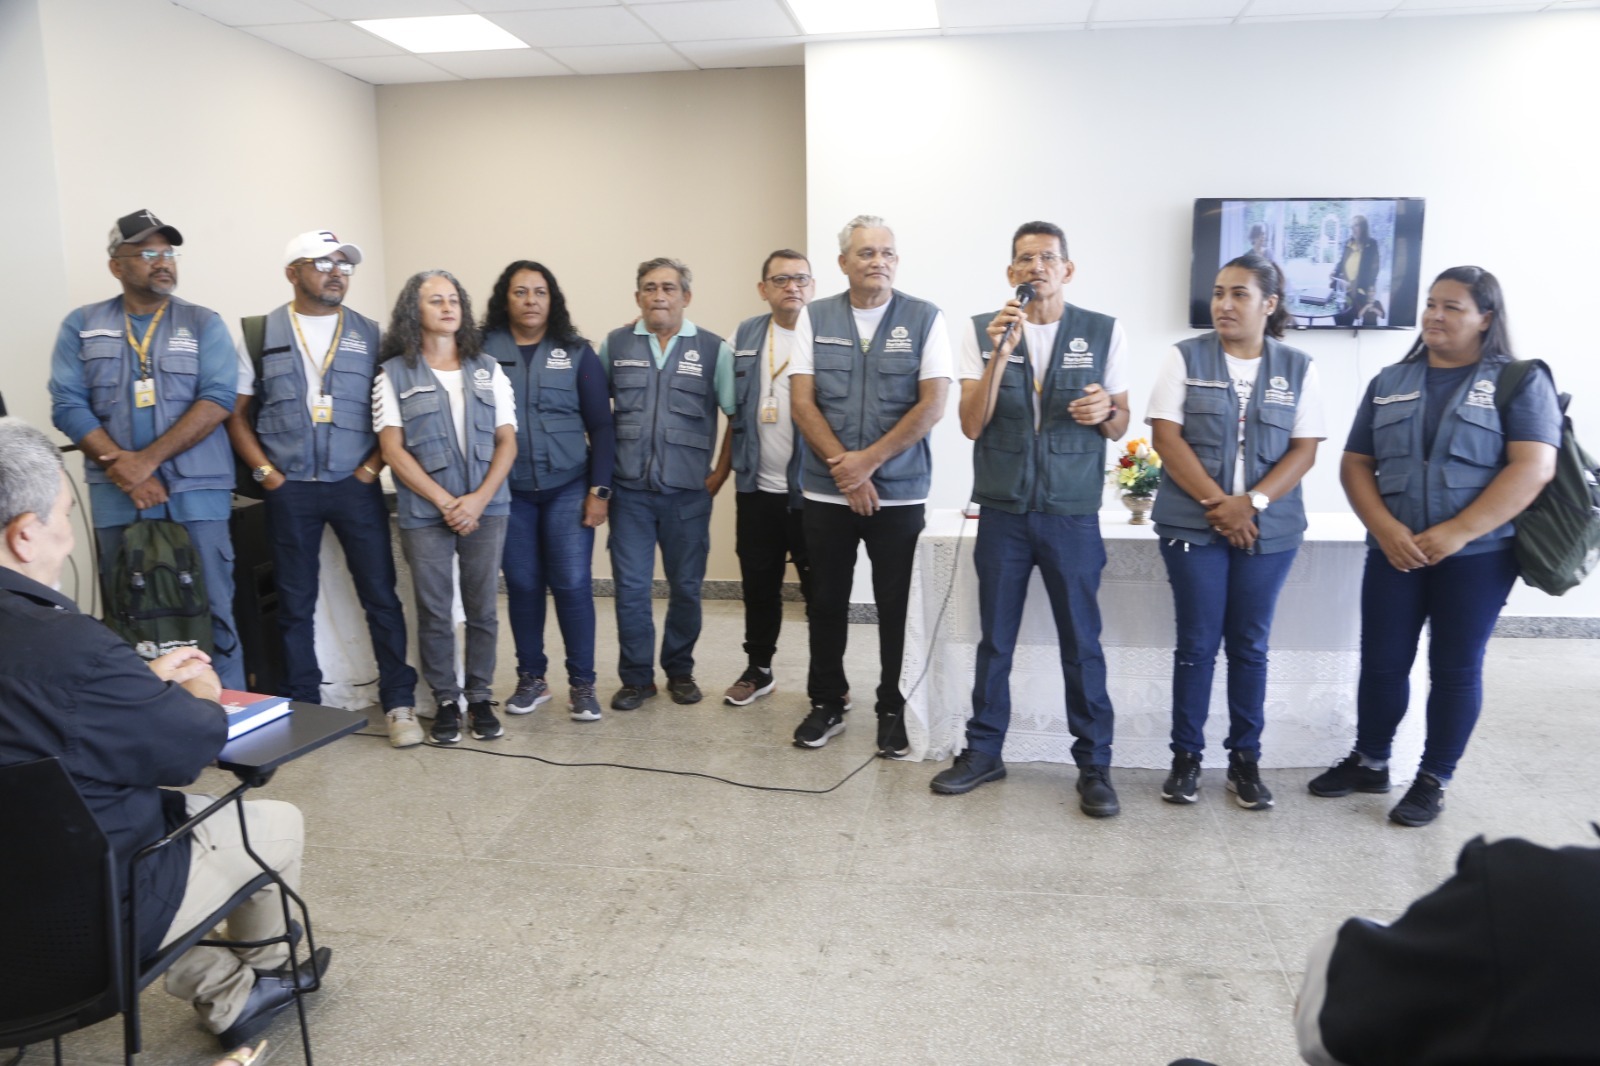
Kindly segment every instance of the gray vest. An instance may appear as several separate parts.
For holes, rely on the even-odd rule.
[[[332,396],[332,423],[315,423],[307,407],[306,396],[310,384],[297,344],[297,337],[287,304],[271,312],[266,319],[260,378],[256,383],[257,414],[254,428],[270,463],[292,481],[337,481],[348,477],[377,446],[372,426],[372,384],[376,371],[380,332],[376,322],[346,308],[342,335],[321,385]],[[307,353],[319,366],[327,352]]]
[[[1091,515],[1099,510],[1105,479],[1105,439],[1098,427],[1078,425],[1067,410],[1068,403],[1082,396],[1085,385],[1102,382],[1115,319],[1068,304],[1060,321],[1040,396],[1040,426],[1034,431],[1034,380],[1025,338],[1020,340],[1003,372],[991,419],[976,442],[974,500],[982,505],[1015,514],[1037,511],[1060,515]],[[974,315],[973,324],[984,360],[992,358],[993,348],[986,331],[995,314]]]
[[[83,307],[84,324],[80,334],[80,355],[90,408],[119,447],[129,447],[133,441],[134,383],[139,358],[126,337],[122,296]],[[199,342],[206,324],[216,313],[173,296],[169,298],[167,309],[153,335],[149,349],[155,397],[153,410],[157,437],[169,430],[196,401],[199,390],[200,361]],[[169,493],[234,487],[234,461],[224,425],[219,423],[203,440],[159,465],[159,471]],[[111,483],[102,468],[89,457],[85,459],[85,480],[94,485]]]
[[[850,451],[861,450],[889,432],[919,400],[922,354],[939,310],[931,303],[895,291],[866,353],[862,351],[847,292],[815,301],[808,308],[814,335],[814,388],[816,405],[843,446]],[[871,479],[880,499],[912,500],[926,498],[931,482],[931,450],[926,437],[880,466]],[[838,491],[825,460],[807,448],[803,463],[804,489],[837,497]]]
[[[760,465],[760,429],[759,414],[764,378],[763,361],[767,356],[768,332],[772,316],[766,313],[746,320],[736,330],[734,347],[735,387],[738,407],[733,421],[733,464],[737,492],[758,492],[757,477]],[[795,428],[793,449],[787,465],[788,505],[796,510],[804,505],[800,486],[800,467],[804,450],[803,436]]]
[[[1306,353],[1266,336],[1254,389],[1245,411],[1245,486],[1231,486],[1238,454],[1238,400],[1218,335],[1213,332],[1178,343],[1187,374],[1182,435],[1208,474],[1226,491],[1237,493],[1256,485],[1287,452],[1310,358]],[[1207,545],[1219,536],[1206,523],[1205,509],[1173,480],[1163,479],[1151,514],[1160,537]],[[1256,519],[1259,532],[1254,551],[1262,555],[1298,547],[1307,526],[1300,484],[1274,502]]]
[[[509,479],[512,489],[523,493],[562,487],[586,472],[588,458],[588,441],[579,403],[578,376],[581,360],[591,351],[587,343],[575,337],[563,347],[548,336],[539,342],[531,358],[524,361],[519,347],[508,331],[498,329],[485,335],[484,350],[497,361],[512,383],[518,416],[518,453]]]
[[[706,488],[717,427],[716,365],[723,339],[701,328],[695,336],[677,336],[663,368],[656,368],[648,335],[635,333],[632,325],[612,331],[606,342],[610,363],[616,439],[616,484],[629,489],[660,492]]]
[[[1422,360],[1388,366],[1379,372],[1374,390],[1373,439],[1379,490],[1391,514],[1415,533],[1454,517],[1481,493],[1506,464],[1504,435],[1494,396],[1504,362],[1481,362],[1453,396],[1441,419],[1431,451],[1424,453],[1423,420],[1427,363]],[[1510,538],[1515,530],[1508,522],[1477,539],[1474,543]],[[1376,548],[1376,540],[1369,535],[1367,542]]]
[[[420,355],[414,368],[402,357],[393,357],[382,364],[398,399],[406,448],[423,470],[451,496],[460,496],[479,487],[486,478],[494,450],[496,411],[492,377],[494,361],[482,353],[462,361],[467,447],[465,456],[460,446],[446,391]],[[432,502],[411,490],[397,477],[397,520],[400,528],[416,528],[443,523],[442,515]],[[483,514],[488,516],[509,514],[510,492],[506,482],[502,482]]]

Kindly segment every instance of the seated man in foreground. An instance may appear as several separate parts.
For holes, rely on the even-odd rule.
[[[111,630],[84,614],[57,589],[64,564],[74,549],[73,497],[58,451],[41,432],[16,418],[0,418],[0,766],[58,756],[114,849],[125,883],[131,856],[209,804],[210,798],[163,790],[157,786],[190,784],[217,756],[226,738],[226,718],[217,702],[221,685],[207,655],[195,648],[178,649],[147,664]],[[230,810],[204,821],[194,833],[141,865],[139,872],[139,948],[142,958],[193,926],[261,871],[242,847],[238,818]],[[279,942],[251,951],[199,946],[184,954],[165,974],[168,992],[190,1002],[226,1050],[250,1040],[293,1001],[294,975],[287,968],[288,948]],[[260,856],[297,889],[304,839],[300,810],[282,801],[245,803],[251,843]],[[278,888],[269,885],[236,908],[228,919],[227,936],[247,942],[282,935],[285,923]],[[312,980],[312,962],[303,963],[301,982]]]

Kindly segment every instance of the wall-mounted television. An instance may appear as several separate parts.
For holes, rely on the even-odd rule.
[[[1267,256],[1283,270],[1292,325],[1298,329],[1402,329],[1415,328],[1420,277],[1421,247],[1425,200],[1419,197],[1345,199],[1199,199],[1195,200],[1191,270],[1190,325],[1195,328],[1211,328],[1210,301],[1216,275],[1222,264],[1251,250]]]

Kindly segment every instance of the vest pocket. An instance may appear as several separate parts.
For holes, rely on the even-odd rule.
[[[877,394],[879,399],[900,408],[890,416],[890,412],[884,412],[885,431],[898,421],[906,408],[916,403],[919,389],[917,375],[921,361],[915,358],[882,356],[877,361]]]
[[[980,438],[974,453],[976,491],[983,496],[1001,501],[1014,502],[1021,499],[1027,466],[1024,454],[1028,442],[1020,432],[995,429],[992,422]]]
[[[119,387],[123,364],[121,357],[123,346],[122,338],[95,337],[84,341],[81,352],[83,378],[88,390],[91,409],[103,421],[108,420],[108,411],[121,400]]]
[[[642,411],[645,405],[645,397],[648,386],[648,371],[640,368],[615,368],[613,372],[612,387],[615,404],[615,410],[625,412]]]
[[[814,389],[818,398],[843,399],[849,395],[851,374],[855,363],[853,355],[845,352],[819,351],[815,352],[813,373]]]
[[[1257,408],[1257,423],[1255,437],[1256,452],[1260,460],[1268,464],[1275,464],[1288,450],[1295,414],[1294,408],[1263,404]]]
[[[1450,438],[1449,453],[1452,458],[1481,467],[1498,467],[1503,461],[1504,439],[1498,414],[1494,409],[1465,406],[1457,409],[1460,420]]]
[[[681,489],[703,488],[710,469],[711,438],[700,432],[669,426],[663,429],[664,446],[661,450],[661,479],[664,486]]]
[[[1235,431],[1235,416],[1228,396],[1223,390],[1190,386],[1184,400],[1185,419],[1182,429],[1182,436],[1199,455],[1203,449],[1215,450],[1220,468],[1220,450],[1223,446],[1228,432]]]
[[[562,414],[578,411],[575,372],[547,372],[539,378],[539,388],[536,407],[541,413]]]
[[[199,356],[184,354],[173,354],[169,352],[163,355],[159,364],[161,381],[160,386],[162,398],[183,402],[191,402],[196,398],[199,369]]]
[[[541,417],[539,427],[544,433],[547,445],[547,472],[564,471],[583,464],[588,452],[584,423],[580,417],[573,415],[563,415],[552,417]]]
[[[1411,421],[1420,411],[1420,403],[1415,400],[1378,405],[1372,419],[1375,459],[1404,459],[1412,454],[1414,428]]]
[[[614,426],[614,433],[616,441],[615,477],[620,480],[638,480],[644,476],[644,446],[640,443],[642,436],[642,427],[636,423],[617,421]]]
[[[707,390],[707,383],[703,377],[675,372],[671,377],[668,399],[668,410],[673,414],[696,419],[703,419],[706,413],[705,395]]]
[[[1395,497],[1402,496],[1406,493],[1412,473],[1408,470],[1398,470],[1390,471],[1380,470],[1377,475],[1377,483],[1380,494],[1385,497]],[[1395,502],[1391,502],[1389,508],[1392,514],[1396,512]]]

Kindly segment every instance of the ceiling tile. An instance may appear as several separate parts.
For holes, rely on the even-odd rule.
[[[459,0],[474,11],[485,13],[593,7],[614,7],[621,6],[621,0]]]
[[[1045,26],[1057,24],[1081,24],[1087,20],[1093,0],[937,0],[942,25],[947,28],[1027,26]]]
[[[393,84],[457,80],[454,76],[414,56],[401,56],[337,59],[325,61],[327,65],[371,84]]]
[[[1333,15],[1350,12],[1360,12],[1387,11],[1396,6],[1399,0],[1253,0],[1244,12],[1244,17],[1252,20],[1264,16],[1309,15]]]
[[[733,41],[681,42],[674,45],[677,51],[701,68],[720,68],[774,66],[804,66],[804,43],[796,37],[762,39],[744,39]]]
[[[244,31],[309,58],[318,59],[404,55],[403,50],[342,21],[270,26],[248,27]]]
[[[1235,20],[1238,24],[1355,20],[1375,20],[1387,17],[1388,11],[1352,11],[1344,12],[1274,15],[1244,15]]]
[[[486,17],[534,47],[564,47],[609,46],[643,43],[660,43],[657,35],[623,7],[604,7],[538,11],[495,13]]]
[[[1388,14],[1389,18],[1462,15],[1510,14],[1514,13],[1537,12],[1548,5],[1543,2],[1512,4],[1505,4],[1502,0],[1489,4],[1475,4],[1471,6],[1462,6],[1472,0],[1449,0],[1455,6],[1419,6],[1398,8]]]
[[[1171,28],[1230,25],[1233,18],[1218,18],[1174,19],[1143,19],[1136,21],[1091,22],[1087,28],[1095,30],[1141,28]]]
[[[944,36],[970,36],[1040,32],[1047,33],[1076,31],[1088,28],[1088,23],[1083,21],[1068,23],[1021,25],[1008,24],[1003,26],[966,26],[949,28],[943,31]]]
[[[707,41],[724,39],[799,36],[799,29],[778,0],[685,0],[679,3],[642,5],[634,13],[668,41]]]
[[[296,0],[173,0],[180,6],[229,26],[240,26],[303,22],[326,21],[328,16]]]
[[[538,49],[520,49],[428,54],[427,61],[463,78],[506,78],[561,75],[570,74],[574,72]]]
[[[1097,0],[1090,21],[1095,25],[1113,22],[1123,23],[1150,20],[1174,21],[1182,20],[1191,24],[1205,24],[1204,20],[1235,17],[1244,8],[1247,0]]]
[[[552,48],[548,50],[553,57],[582,74],[606,74],[685,70],[694,69],[693,65],[670,47],[663,44],[637,44],[601,47]]]
[[[305,0],[336,19],[369,19],[432,16],[470,13],[470,9],[458,0]]]
[[[1407,10],[1424,9],[1438,9],[1465,10],[1474,9],[1485,10],[1489,9],[1510,11],[1545,7],[1547,3],[1541,3],[1535,0],[1479,0],[1402,0],[1395,8],[1395,14],[1404,14]]]

